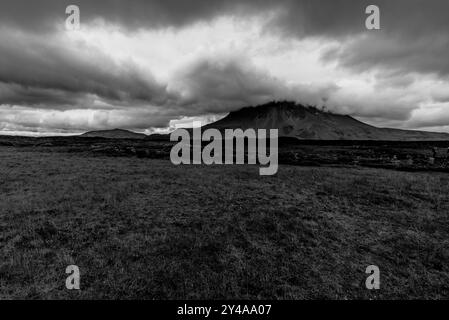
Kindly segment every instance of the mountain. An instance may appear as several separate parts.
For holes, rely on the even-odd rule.
[[[120,129],[114,129],[112,130],[89,131],[79,136],[84,137],[107,138],[114,139],[146,139],[148,135],[133,132],[131,131]]]
[[[203,127],[203,130],[211,128],[215,128],[221,131],[228,128],[233,129],[240,128],[244,130],[251,128],[256,129],[278,129],[279,136],[284,137],[292,137],[300,139],[321,140],[385,140],[396,141],[449,140],[449,134],[420,131],[383,128],[374,127],[357,120],[350,116],[346,115],[341,115],[323,111],[313,107],[308,107],[291,102],[272,102],[267,104],[255,107],[246,107],[231,113],[223,119]]]

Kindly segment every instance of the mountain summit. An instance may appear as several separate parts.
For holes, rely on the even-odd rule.
[[[385,128],[380,128],[369,125],[357,120],[350,116],[336,114],[321,110],[314,107],[308,107],[291,102],[272,102],[267,104],[255,107],[246,107],[231,113],[223,119],[205,126],[202,129],[214,128],[219,130],[239,128],[245,130],[250,128],[257,129],[278,129],[279,136],[290,137],[294,137],[299,139],[322,140],[394,140],[398,141],[417,140],[449,140],[449,134]]]

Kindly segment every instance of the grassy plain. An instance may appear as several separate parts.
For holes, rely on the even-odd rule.
[[[256,166],[173,166],[170,161],[141,158],[90,156],[74,153],[57,153],[23,150],[0,146],[0,299],[41,298],[51,299],[72,298],[208,299],[231,298],[254,299],[449,298],[449,175],[444,173],[409,172],[353,167],[305,167],[281,165],[277,175],[260,177]],[[65,267],[71,264],[77,264],[81,271],[81,291],[65,290]],[[372,264],[379,266],[381,273],[381,290],[370,291],[365,288],[365,268]]]

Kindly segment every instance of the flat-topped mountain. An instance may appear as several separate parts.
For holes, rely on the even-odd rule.
[[[203,127],[202,130],[213,128],[223,131],[225,129],[278,129],[279,137],[290,137],[305,140],[370,140],[393,141],[449,141],[449,134],[423,131],[395,129],[389,128],[379,128],[362,122],[348,115],[342,115],[320,110],[314,107],[305,106],[289,101],[285,102],[272,102],[254,107],[245,107],[237,111],[232,112],[222,119]],[[95,137],[100,138],[123,139],[169,140],[169,135],[148,135],[120,129],[85,132],[81,137]]]
[[[221,130],[241,128],[245,130],[250,128],[257,129],[278,129],[279,136],[290,137],[294,137],[299,139],[322,140],[381,140],[400,141],[439,140],[449,140],[449,134],[420,131],[384,128],[380,128],[372,126],[357,120],[350,116],[335,114],[312,107],[308,107],[291,102],[272,102],[267,104],[255,107],[246,107],[231,113],[223,119],[203,127],[203,129],[214,128]]]
[[[137,133],[131,131],[120,129],[112,129],[114,130],[110,130],[90,131],[85,133],[79,136],[84,137],[106,138],[115,139],[144,139],[148,137],[145,134]]]

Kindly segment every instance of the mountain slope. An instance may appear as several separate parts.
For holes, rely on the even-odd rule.
[[[290,102],[274,102],[256,107],[247,107],[231,113],[224,118],[216,122],[203,127],[203,129],[214,128],[221,130],[228,128],[233,129],[240,128],[245,130],[250,128],[259,129],[279,129],[279,136],[290,137],[294,137],[300,139],[323,140],[395,140],[399,141],[414,140],[449,140],[449,134],[385,128],[379,128],[366,124],[355,119],[350,116],[340,115],[322,111],[312,107],[307,107]]]
[[[110,130],[90,131],[85,133],[79,136],[84,137],[106,138],[115,139],[145,139],[147,136],[144,134],[136,133],[131,131],[120,129],[112,129],[114,130]]]

